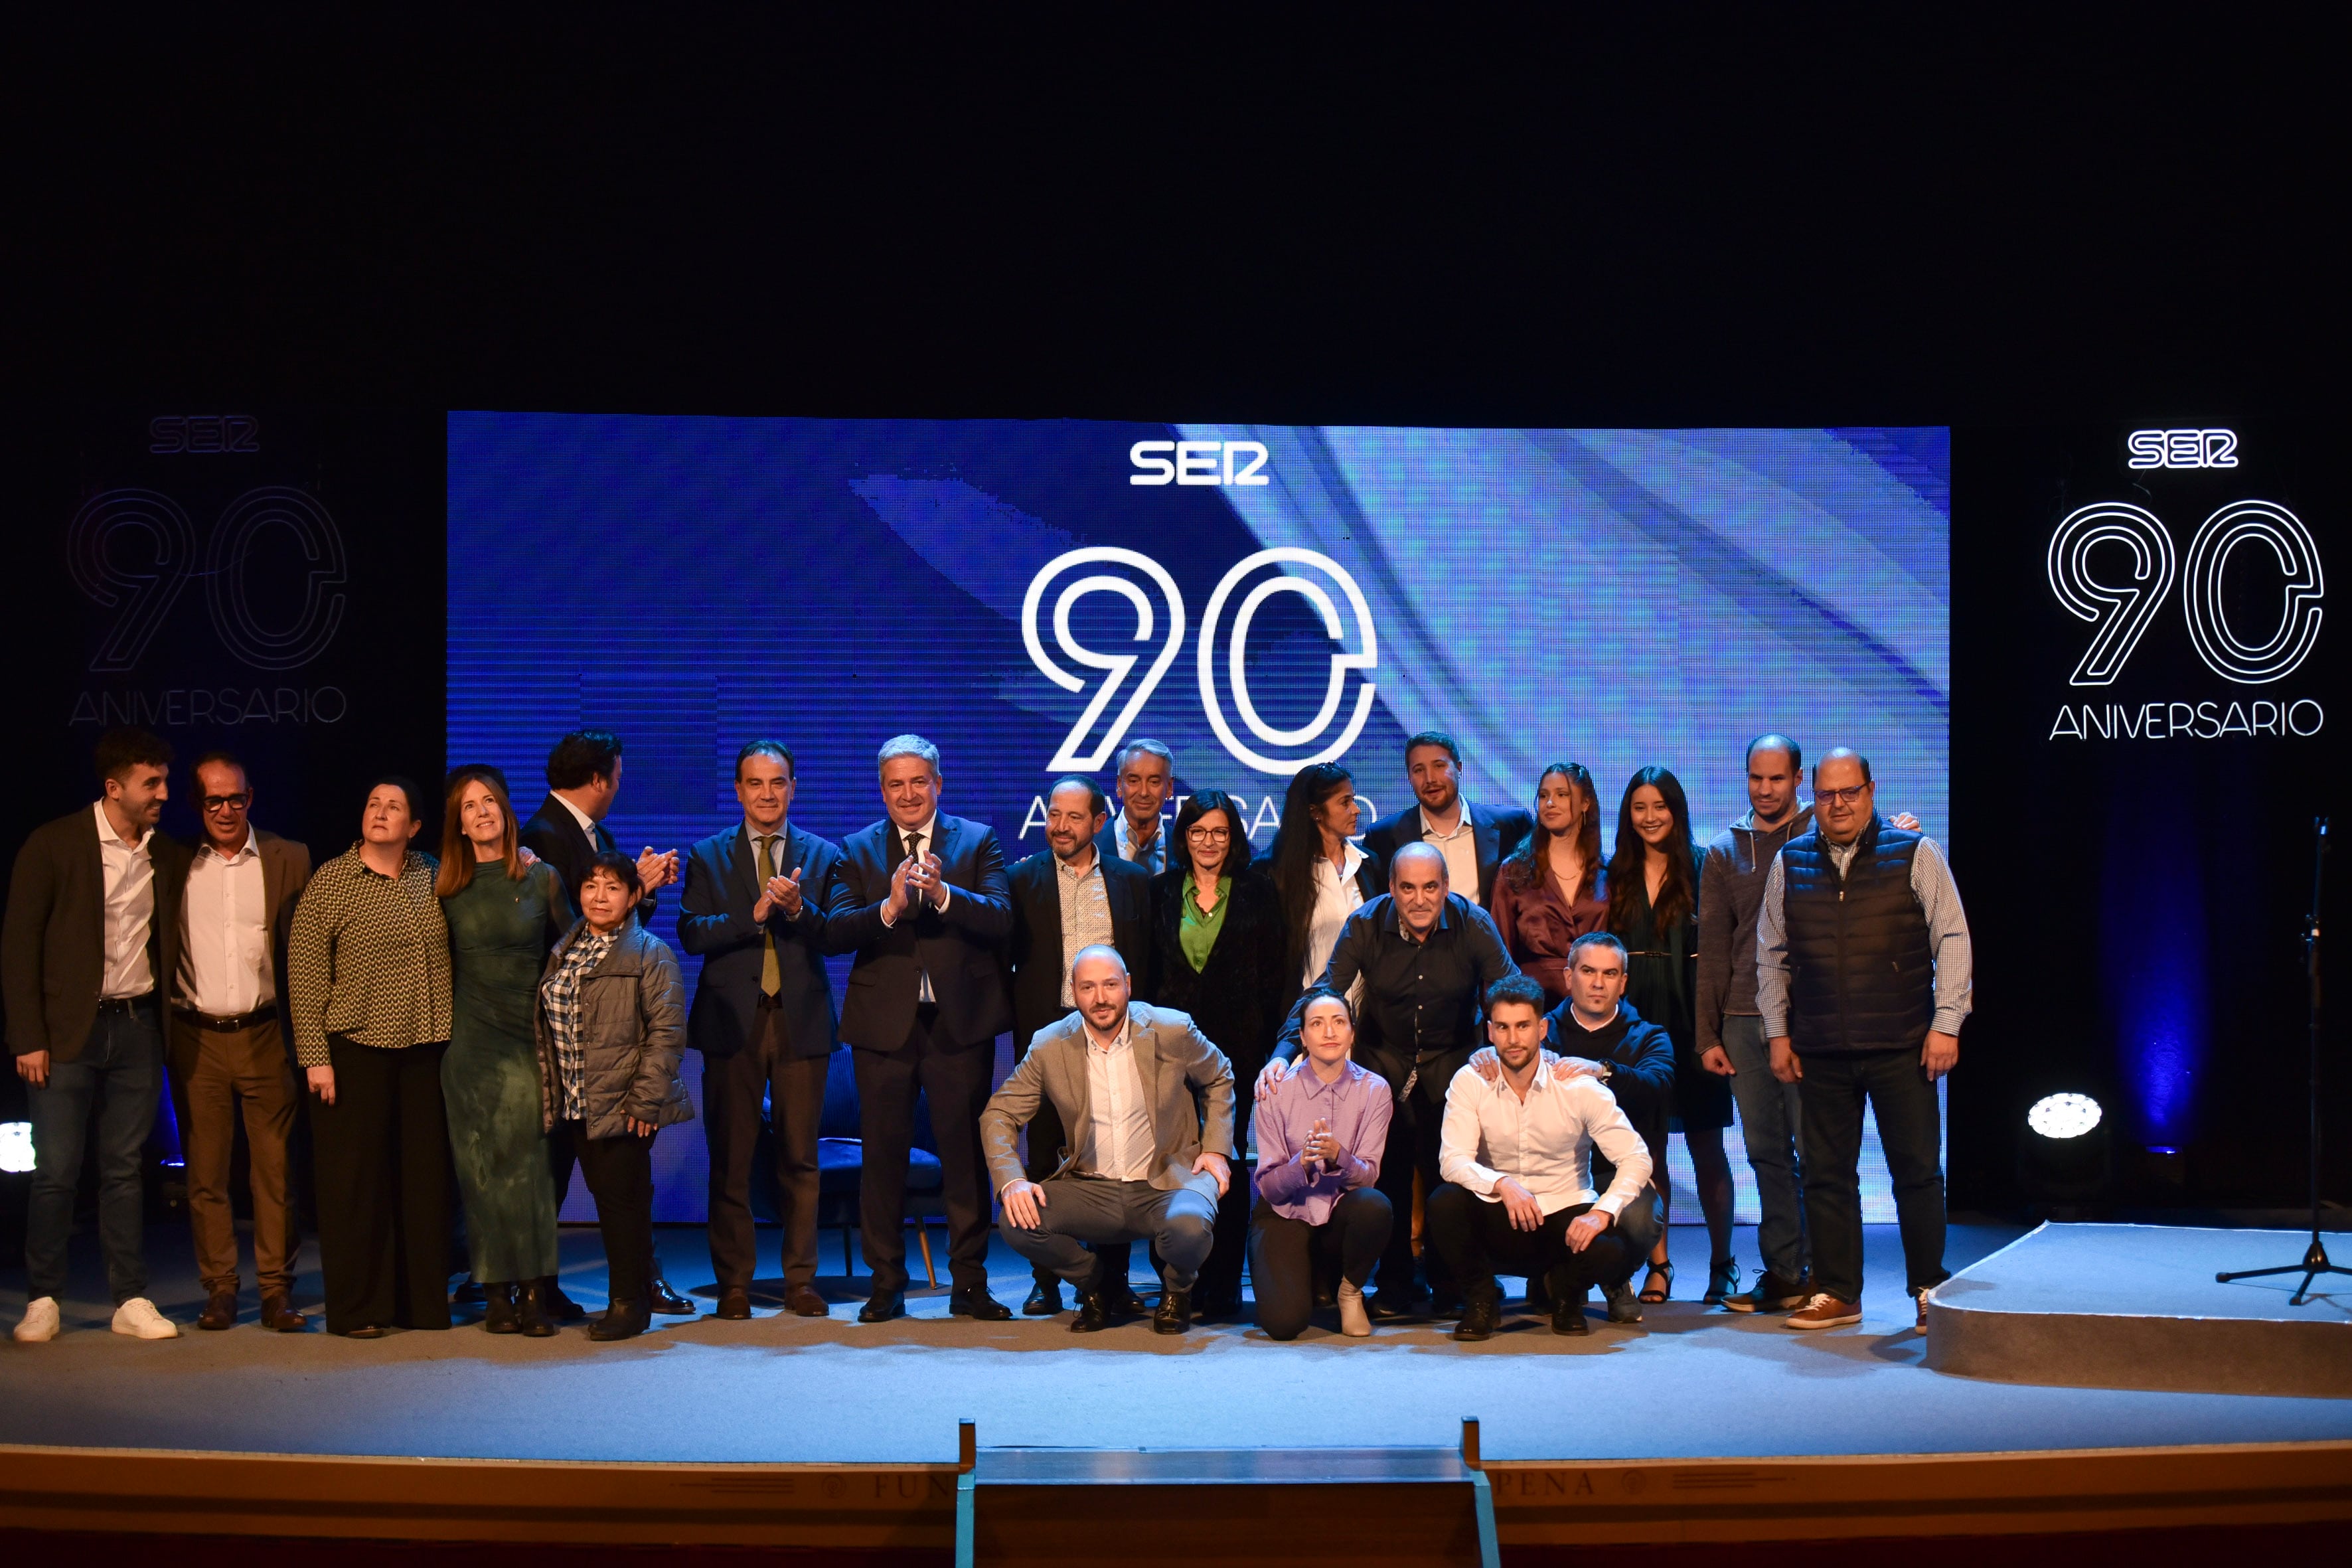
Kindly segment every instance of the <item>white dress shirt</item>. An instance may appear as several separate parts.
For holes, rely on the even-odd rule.
[[[153,868],[150,851],[155,829],[146,828],[135,847],[122,842],[109,821],[102,798],[93,807],[101,852],[104,919],[104,962],[100,998],[110,1000],[143,996],[156,988],[147,949],[154,908]]]
[[[1479,875],[1470,805],[1466,799],[1458,799],[1459,819],[1456,827],[1450,833],[1441,832],[1433,825],[1425,808],[1421,809],[1422,839],[1439,849],[1446,862],[1450,890],[1461,893],[1475,903],[1478,900]]]
[[[1345,868],[1335,868],[1328,857],[1318,853],[1315,861],[1316,896],[1310,921],[1307,957],[1302,974],[1302,984],[1312,985],[1320,978],[1349,916],[1365,901],[1356,879],[1367,854],[1352,841],[1345,847]]]
[[[249,827],[247,839],[236,854],[224,858],[207,842],[194,852],[183,900],[183,941],[179,984],[182,1002],[200,1012],[220,1017],[240,1016],[275,999],[264,874],[257,849],[257,835]]]
[[[1507,1177],[1524,1186],[1546,1215],[1582,1203],[1616,1216],[1646,1185],[1652,1172],[1649,1152],[1610,1090],[1591,1078],[1579,1076],[1562,1084],[1539,1065],[1524,1100],[1501,1077],[1490,1086],[1473,1068],[1460,1068],[1448,1087],[1441,1136],[1440,1176],[1489,1202],[1496,1202],[1495,1184]],[[1617,1168],[1608,1191],[1596,1195],[1590,1184],[1590,1151],[1596,1143]]]
[[[921,854],[937,856],[938,852],[937,817],[935,814],[914,828],[899,828],[894,822],[892,827],[903,842],[916,846]],[[936,1003],[937,998],[930,976],[926,969],[920,973],[919,984],[919,1001],[927,1004]],[[940,900],[937,907],[942,912],[951,900],[952,889],[943,882],[940,887]],[[928,901],[928,896],[910,895],[910,901],[917,906]],[[886,928],[894,927],[896,922],[885,912],[882,921]]]
[[[1123,1020],[1118,1036],[1107,1048],[1086,1028],[1089,1110],[1095,1176],[1121,1181],[1147,1181],[1153,1171],[1154,1141],[1150,1114],[1132,1046],[1132,1019]]]
[[[575,820],[593,849],[597,846],[597,822],[562,794],[556,794],[554,798],[558,800]]]

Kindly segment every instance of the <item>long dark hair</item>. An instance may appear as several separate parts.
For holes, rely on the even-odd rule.
[[[1352,773],[1335,763],[1311,764],[1294,774],[1287,787],[1274,849],[1272,877],[1280,894],[1288,940],[1289,973],[1302,971],[1308,945],[1316,893],[1316,861],[1322,852],[1320,833],[1313,810],[1339,788],[1352,784]]]
[[[1633,928],[1637,898],[1646,889],[1645,863],[1647,846],[1634,827],[1631,806],[1633,794],[1645,785],[1657,788],[1674,819],[1664,845],[1668,869],[1652,908],[1653,930],[1661,931],[1678,921],[1689,918],[1696,910],[1696,858],[1685,794],[1673,772],[1654,764],[1639,769],[1631,778],[1622,799],[1616,837],[1609,866],[1609,930],[1621,933]]]
[[[1250,866],[1254,851],[1248,837],[1247,820],[1237,803],[1225,792],[1212,789],[1192,793],[1177,813],[1167,851],[1171,867],[1188,873],[1192,869],[1187,833],[1202,817],[1214,811],[1226,814],[1234,834],[1222,875],[1233,876]]]
[[[1591,898],[1601,870],[1598,794],[1589,771],[1578,763],[1555,763],[1547,766],[1538,779],[1537,794],[1539,798],[1544,782],[1556,773],[1566,778],[1583,798],[1576,842],[1583,866],[1581,881],[1574,895],[1575,902]],[[1549,847],[1552,835],[1538,817],[1530,835],[1505,861],[1501,871],[1512,888],[1522,890],[1537,887],[1549,873]]]

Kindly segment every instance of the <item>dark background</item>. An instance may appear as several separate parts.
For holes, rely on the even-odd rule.
[[[17,716],[0,839],[85,796],[80,735],[63,723],[86,607],[47,600],[59,529],[89,489],[152,469],[136,438],[153,414],[252,414],[274,483],[318,484],[352,547],[352,618],[331,652],[367,720],[272,762],[303,782],[258,813],[338,848],[340,795],[382,758],[423,769],[439,751],[439,411],[452,407],[1481,426],[1946,424],[1955,427],[1954,829],[1987,978],[1953,1100],[1955,1201],[2012,1195],[2005,1129],[2062,1037],[2112,1063],[2097,1018],[2046,1008],[2099,942],[2108,801],[2122,772],[2033,778],[2038,737],[2000,719],[2059,700],[2012,616],[2065,620],[2011,552],[2041,545],[2075,486],[2123,494],[2095,447],[2141,426],[2328,430],[2342,416],[2343,292],[2327,275],[2340,184],[2332,38],[2320,22],[2135,8],[1895,20],[1880,11],[1481,27],[1437,18],[1125,30],[1097,15],[845,24],[793,17],[674,26],[597,12],[404,17],[366,36],[235,18],[42,23],[10,50],[8,222],[0,226],[8,426],[0,510],[17,590],[5,626]],[[2306,852],[2300,826],[2332,777],[2253,752],[2252,784],[2212,754],[2137,797],[2156,834],[2174,823],[2238,939],[2209,994],[2258,1009],[2212,1042],[2185,1197],[2298,1200],[2299,1077],[2278,1061]],[[197,626],[170,657],[216,664]],[[1562,591],[1607,593],[1605,562]],[[2302,510],[2327,549],[2332,516]]]

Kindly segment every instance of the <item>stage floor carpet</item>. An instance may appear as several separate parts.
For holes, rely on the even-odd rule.
[[[1719,1458],[1981,1453],[2324,1441],[2352,1439],[2352,1399],[2025,1385],[1931,1372],[1904,1295],[1895,1231],[1872,1227],[1863,1325],[1809,1336],[1699,1305],[1706,1241],[1696,1226],[1673,1232],[1683,1300],[1648,1310],[1644,1324],[1565,1341],[1524,1316],[1487,1344],[1454,1345],[1441,1324],[1384,1329],[1364,1342],[1318,1328],[1283,1346],[1238,1323],[1161,1338],[1139,1322],[1078,1342],[1062,1319],[982,1325],[946,1317],[946,1289],[909,1296],[910,1319],[871,1328],[853,1321],[865,1279],[821,1278],[834,1316],[725,1323],[709,1316],[710,1269],[698,1229],[659,1232],[669,1279],[702,1293],[707,1314],[619,1345],[593,1345],[576,1327],[550,1342],[490,1336],[471,1326],[370,1342],[267,1333],[247,1320],[231,1331],[143,1344],[105,1332],[105,1295],[84,1249],[66,1334],[45,1347],[0,1342],[0,1444],[304,1455],[727,1464],[953,1462],[959,1417],[972,1419],[986,1447],[1450,1447],[1465,1415],[1480,1418],[1489,1460]],[[202,1304],[182,1231],[157,1227],[155,1300],[185,1322]],[[593,1230],[565,1231],[566,1289],[593,1308],[603,1301],[601,1251]],[[2020,1237],[2018,1228],[1955,1226],[1948,1262],[1962,1268]],[[1027,1289],[1026,1268],[1001,1244],[991,1260],[995,1294],[1015,1306]],[[0,1311],[13,1323],[23,1300],[20,1270],[0,1284]],[[317,1301],[313,1271],[301,1278],[297,1304]],[[2248,1232],[2250,1262],[2276,1249]],[[839,1237],[826,1234],[825,1265],[838,1268]],[[1741,1231],[1738,1251],[1753,1270],[1752,1234]]]

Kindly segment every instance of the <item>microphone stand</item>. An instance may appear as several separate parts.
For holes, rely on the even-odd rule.
[[[2306,1253],[2298,1264],[2216,1274],[2217,1282],[2301,1273],[2305,1278],[2288,1304],[2300,1307],[2307,1300],[2313,1279],[2323,1275],[2352,1275],[2352,1268],[2333,1264],[2321,1240],[2320,1153],[2321,1120],[2320,1082],[2320,899],[2328,838],[2328,818],[2315,818],[2316,843],[2312,899],[2305,931],[2308,992],[2309,1108],[2309,1184],[2311,1212],[2311,1238]]]

